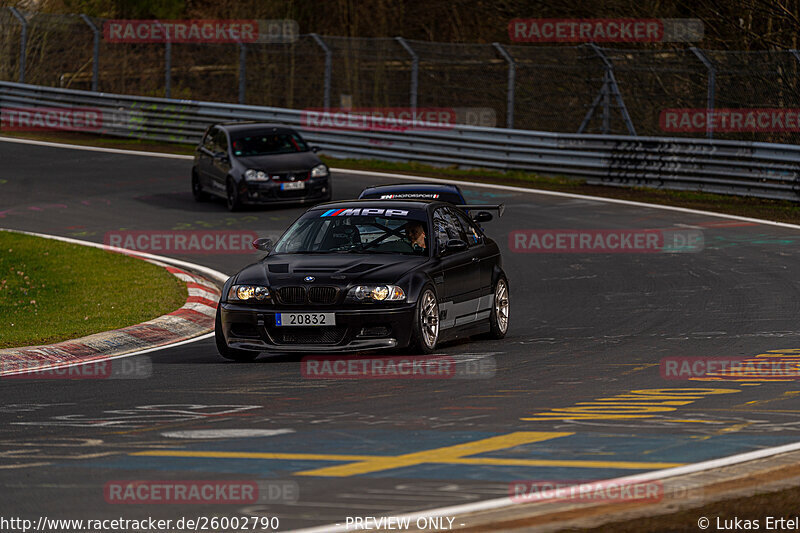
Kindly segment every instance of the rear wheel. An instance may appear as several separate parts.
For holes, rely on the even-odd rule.
[[[220,355],[225,359],[243,362],[249,362],[254,360],[259,354],[259,352],[232,348],[228,346],[222,330],[221,315],[219,307],[217,309],[215,324],[215,339],[217,348]]]
[[[192,174],[192,190],[193,196],[196,202],[202,202],[208,200],[208,193],[204,192],[200,183],[197,173],[193,171]]]
[[[232,212],[240,210],[241,206],[241,202],[239,196],[238,191],[233,180],[229,179],[226,186],[226,201],[228,210]]]
[[[504,338],[508,329],[509,321],[509,291],[506,277],[500,276],[495,286],[494,301],[490,316],[490,330],[489,337],[495,339],[500,339]]]
[[[418,300],[415,315],[413,327],[412,341],[410,347],[413,351],[425,354],[431,354],[435,349],[438,341],[439,333],[439,310],[437,297],[432,287],[429,286],[424,288]]]

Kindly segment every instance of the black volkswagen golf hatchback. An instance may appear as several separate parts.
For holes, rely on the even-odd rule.
[[[298,132],[289,127],[276,124],[250,122],[217,123],[208,128],[196,149],[192,171],[192,192],[197,201],[206,200],[210,195],[225,198],[229,210],[235,211],[246,205],[289,204],[314,204],[331,200],[332,192],[329,168],[315,154],[316,148],[308,145]]]

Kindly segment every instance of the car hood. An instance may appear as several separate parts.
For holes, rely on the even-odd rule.
[[[408,272],[428,261],[429,257],[389,254],[278,254],[266,258],[258,263],[248,266],[237,274],[236,284],[266,284],[274,288],[298,284],[305,285],[316,284],[332,285],[343,287],[358,283],[395,283]],[[309,276],[313,277],[314,281],[304,281]]]
[[[285,154],[270,155],[243,157],[238,158],[241,163],[248,168],[252,168],[270,172],[309,171],[315,166],[321,163],[320,159],[312,152],[297,152]]]

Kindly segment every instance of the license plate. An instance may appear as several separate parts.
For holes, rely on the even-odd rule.
[[[305,182],[301,181],[296,182],[291,182],[281,183],[281,190],[299,190],[305,188]]]
[[[305,327],[310,326],[335,326],[335,313],[276,313],[275,318],[276,326],[301,326]]]

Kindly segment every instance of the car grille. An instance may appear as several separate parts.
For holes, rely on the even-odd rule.
[[[309,288],[308,293],[308,299],[310,303],[319,304],[331,304],[335,303],[336,297],[338,291],[335,287],[319,286]]]
[[[278,176],[278,181],[284,182],[287,181],[303,181],[310,178],[310,171],[302,172],[295,172],[271,173],[271,176]]]
[[[311,327],[269,328],[269,332],[270,336],[276,344],[292,344],[335,345],[342,341],[346,332],[347,327],[329,326],[324,326],[320,327]]]
[[[319,286],[309,287],[307,292],[306,287],[300,286],[283,287],[277,291],[279,303],[291,305],[299,305],[308,303],[325,305],[335,303],[338,292],[337,287],[323,286]]]
[[[306,303],[305,287],[300,286],[294,286],[290,287],[285,287],[278,290],[278,296],[280,303],[287,304],[302,304]]]

